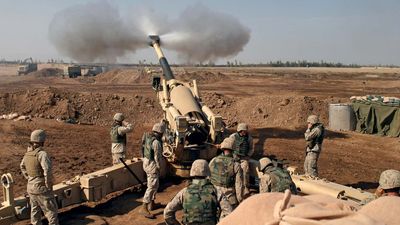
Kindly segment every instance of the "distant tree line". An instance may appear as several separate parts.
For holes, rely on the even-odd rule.
[[[236,60],[232,62],[228,61],[227,60],[226,66],[231,67],[241,66],[260,67],[336,67],[353,68],[357,68],[361,67],[361,65],[355,64],[351,64],[337,63],[324,61],[322,60],[317,62],[313,61],[302,60],[294,61],[283,61],[279,60],[275,61],[270,61],[266,63],[262,63],[254,64],[255,63],[247,64],[243,64],[241,63]]]
[[[387,64],[362,65],[358,64],[348,64],[331,62],[323,61],[309,61],[305,60],[289,61],[283,61],[281,60],[265,62],[255,63],[243,63],[235,59],[231,61],[227,61],[226,64],[217,64],[212,61],[208,62],[196,63],[191,63],[171,64],[171,66],[178,67],[192,66],[203,67],[329,67],[350,68],[371,67],[380,67],[399,68],[399,65]],[[158,66],[158,63],[148,62],[144,59],[138,61],[138,63],[121,63],[116,65],[135,66]],[[67,63],[62,59],[48,59],[46,63],[40,60],[32,60],[36,63],[41,63],[62,64]],[[24,62],[24,59],[12,60],[7,60],[3,58],[0,61],[1,64],[20,64]],[[75,62],[71,61],[69,63],[73,64]],[[99,64],[104,64],[103,62]]]

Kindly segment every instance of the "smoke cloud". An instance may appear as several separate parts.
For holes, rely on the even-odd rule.
[[[121,16],[117,8],[106,1],[98,1],[68,8],[56,14],[49,26],[49,38],[59,52],[79,62],[116,62],[118,58],[142,48],[148,48],[147,39],[149,34],[156,34],[160,35],[162,47],[176,51],[179,57],[186,62],[197,62],[214,61],[218,59],[237,55],[250,40],[250,30],[233,17],[229,15],[213,11],[201,4],[191,6],[184,10],[176,20],[169,20],[167,16],[158,14],[151,10],[142,10],[132,14],[129,18]]]
[[[135,52],[137,49],[146,47],[146,38],[142,35],[138,35],[138,30],[133,26],[122,19],[118,10],[106,1],[88,3],[84,5],[77,5],[57,13],[50,24],[49,29],[49,39],[55,46],[59,52],[71,58],[80,62],[116,62],[118,57],[123,56],[128,53]]]
[[[237,19],[229,15],[213,11],[201,4],[197,4],[187,8],[173,24],[174,24],[169,33],[161,36],[161,40],[165,47],[174,50],[178,52],[180,57],[188,61],[202,62],[207,61],[215,61],[216,59],[234,56],[238,54],[248,42],[250,38],[250,30],[239,22]]]

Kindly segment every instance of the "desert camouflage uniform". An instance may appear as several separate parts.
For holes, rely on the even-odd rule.
[[[238,132],[231,134],[229,138],[231,138],[235,140],[235,145],[234,154],[240,161],[240,165],[242,169],[243,173],[243,180],[242,180],[244,187],[244,193],[246,196],[249,192],[249,180],[250,174],[249,163],[249,159],[254,153],[253,145],[253,141],[252,137],[248,134],[246,135],[247,137],[247,142],[244,147],[243,144],[239,143],[241,138]]]
[[[134,129],[133,128],[132,124],[124,122],[126,124],[122,125],[117,125],[117,128],[116,126],[118,136],[124,140],[119,142],[114,142],[115,140],[113,141],[113,137],[112,130],[111,131],[111,137],[113,142],[111,146],[112,158],[113,165],[120,163],[120,158],[126,159],[126,134],[132,131]],[[112,128],[113,129],[115,126]]]
[[[233,159],[232,155],[226,156],[222,154],[212,159],[209,165],[211,173],[211,181],[215,187],[217,191],[217,197],[220,201],[220,206],[221,210],[220,219],[221,219],[230,214],[238,205],[243,199],[244,186],[243,185],[243,173],[241,168],[240,163]],[[217,160],[222,157],[230,157],[233,163],[233,171],[224,174],[229,177],[229,174],[233,174],[234,177],[230,177],[235,180],[232,185],[227,187],[221,186],[217,184],[217,183],[213,181],[213,173],[217,172],[215,171]]]
[[[46,152],[40,147],[33,149],[32,147],[28,147],[27,153],[25,155],[20,165],[21,171],[24,177],[28,180],[27,187],[27,191],[30,199],[31,213],[31,223],[34,225],[41,225],[42,211],[49,222],[49,225],[55,225],[59,224],[57,214],[57,206],[52,189],[52,177],[51,162],[50,158]]]
[[[267,166],[269,167],[265,168],[263,174],[259,176],[259,192],[261,193],[272,192],[283,192],[287,189],[288,189],[293,193],[291,194],[296,194],[297,192],[296,187],[290,176],[289,172],[286,170],[282,168],[273,166]]]
[[[147,187],[143,200],[144,203],[149,203],[153,200],[155,200],[155,198],[157,191],[159,187],[160,164],[160,162],[162,155],[162,144],[160,140],[156,139],[155,139],[152,144],[152,148],[154,151],[154,159],[149,159],[145,157],[143,159],[143,168],[147,175]]]
[[[212,200],[207,203],[213,206],[213,207],[205,209],[201,209],[198,207],[194,207],[198,210],[206,210],[209,212],[202,212],[202,219],[207,221],[199,222],[189,222],[184,220],[194,220],[192,219],[187,219],[187,217],[190,217],[191,212],[185,212],[185,199],[187,202],[187,192],[189,187],[187,187],[178,192],[174,198],[169,202],[164,210],[164,217],[167,225],[172,225],[179,224],[175,216],[175,212],[184,208],[183,224],[211,225],[215,225],[217,222],[217,211],[218,205],[217,192],[213,185],[206,179],[193,179],[191,184],[198,185],[203,185],[200,183],[206,183],[210,189],[210,187],[214,190],[209,190],[208,196],[205,197]],[[201,197],[199,197],[199,201],[201,201]],[[198,219],[200,218],[195,218]]]
[[[322,148],[322,143],[324,136],[324,129],[322,125],[323,124],[315,124],[311,129],[307,129],[304,135],[306,140],[309,144],[306,149],[306,156],[304,164],[304,170],[306,175],[309,175],[313,177],[318,177],[318,169],[317,164],[320,152],[321,152]]]

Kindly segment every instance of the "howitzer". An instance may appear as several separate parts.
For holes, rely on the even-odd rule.
[[[164,134],[163,149],[163,154],[169,163],[171,174],[183,177],[189,177],[189,173],[192,162],[198,158],[209,160],[216,155],[217,149],[209,144],[217,144],[221,142],[223,126],[222,117],[213,113],[210,108],[201,101],[196,80],[189,83],[183,82],[176,79],[160,47],[160,40],[159,36],[151,35],[149,44],[154,48],[157,55],[163,72],[163,76],[153,76],[153,89],[156,91],[157,97],[164,112],[164,119],[166,122],[166,130]]]

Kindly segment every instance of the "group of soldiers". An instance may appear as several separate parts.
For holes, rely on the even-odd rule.
[[[231,213],[242,201],[250,195],[249,186],[249,161],[254,152],[252,139],[248,132],[248,126],[241,122],[237,127],[237,131],[223,140],[221,144],[217,146],[223,152],[208,163],[203,159],[194,160],[190,173],[191,178],[188,186],[180,191],[167,205],[164,210],[164,216],[166,224],[179,224],[175,216],[176,211],[183,210],[183,224],[214,224]],[[20,166],[22,173],[28,181],[27,188],[31,209],[31,224],[36,225],[42,224],[42,211],[50,225],[59,224],[57,214],[57,206],[52,189],[52,169],[50,157],[43,149],[47,134],[42,130],[36,130],[31,133],[29,146]],[[161,207],[161,204],[155,203],[156,195],[159,185],[162,151],[162,138],[165,124],[158,123],[153,126],[152,131],[144,134],[142,140],[143,168],[147,176],[147,187],[143,200],[141,212],[145,217],[151,219],[155,218],[151,211]],[[258,170],[259,182],[259,192],[284,192],[287,188],[295,195],[297,191],[296,187],[290,176],[289,172],[278,162],[265,157],[259,160]],[[312,115],[307,118],[308,126],[304,136],[307,143],[304,167],[305,174],[311,177],[318,177],[318,169],[317,164],[323,141],[325,131],[317,116]],[[126,159],[126,150],[127,134],[133,130],[132,124],[125,122],[123,114],[118,113],[113,117],[114,121],[110,131],[112,159],[113,164],[117,164]],[[380,185],[376,192],[376,198],[382,196],[399,196],[400,186],[400,172],[396,170],[387,170],[382,173],[379,181]],[[374,199],[367,199],[365,204]]]

